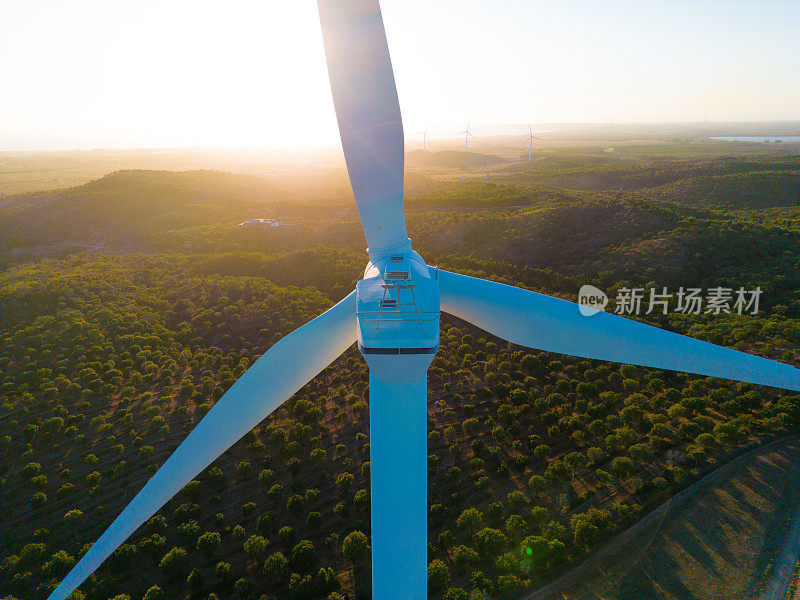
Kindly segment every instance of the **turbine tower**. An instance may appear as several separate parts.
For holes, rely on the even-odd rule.
[[[546,351],[725,378],[800,391],[800,371],[793,366],[703,342],[603,312],[584,317],[577,304],[503,284],[448,272],[427,265],[411,246],[405,227],[403,203],[404,137],[398,101],[378,0],[318,0],[330,81],[346,163],[368,247],[369,262],[355,290],[336,305],[277,342],[234,383],[53,591],[48,600],[64,600],[129,536],[207,466],[356,342],[370,370],[370,433],[372,548],[372,591],[374,600],[422,600],[426,599],[427,527],[427,370],[439,346],[440,309],[513,343]]]
[[[469,137],[475,137],[470,131],[470,126],[468,122],[467,125],[466,130],[463,131],[458,134],[460,135],[464,134],[465,138],[465,153],[468,153],[468,143]]]
[[[533,136],[532,127],[529,123],[529,131],[530,135],[523,143],[529,143],[529,163],[532,159],[533,149],[533,141],[536,140],[542,141],[542,139],[537,137]]]

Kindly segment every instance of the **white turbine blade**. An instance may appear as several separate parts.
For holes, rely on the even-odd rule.
[[[741,381],[800,391],[800,370],[790,365],[744,353],[670,332],[615,315],[599,312],[590,316],[582,315],[577,304],[519,288],[439,270],[442,310],[472,323],[497,336],[519,345],[581,357],[626,363]]]
[[[370,376],[370,468],[371,490],[372,595],[373,599],[417,600],[426,598],[427,532],[427,378],[409,383],[389,383]]]
[[[394,77],[378,0],[318,0],[319,11],[331,87],[346,164],[370,253],[381,253],[408,242],[403,205],[404,159],[404,135]]]
[[[345,351],[356,340],[355,291],[335,306],[277,342],[236,381],[93,545],[50,596],[48,600],[64,600],[121,544],[142,524],[208,465]]]

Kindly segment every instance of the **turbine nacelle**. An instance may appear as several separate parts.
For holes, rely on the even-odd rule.
[[[424,377],[439,346],[440,295],[437,269],[428,266],[420,256],[409,245],[403,251],[383,255],[368,264],[363,278],[356,287],[357,325],[358,346],[368,365],[372,376],[380,380],[395,383],[418,381]]]

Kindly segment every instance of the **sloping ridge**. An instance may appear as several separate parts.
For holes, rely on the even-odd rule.
[[[725,464],[676,495],[612,540],[587,560],[555,581],[528,595],[524,600],[630,600],[636,598],[675,600],[752,600],[762,593],[774,559],[781,552],[800,504],[800,436],[794,435],[758,447]]]
[[[0,237],[12,246],[34,246],[54,243],[84,241],[93,234],[137,239],[165,233],[169,230],[234,220],[248,215],[250,207],[258,207],[290,197],[289,192],[258,176],[206,170],[186,171],[124,170],[115,172],[73,188],[23,194],[5,200],[0,207]]]

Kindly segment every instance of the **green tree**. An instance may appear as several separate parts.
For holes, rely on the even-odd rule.
[[[347,535],[344,540],[342,546],[342,551],[344,555],[354,566],[358,565],[370,549],[367,536],[361,532],[356,530]]]
[[[369,508],[370,500],[369,494],[366,489],[362,489],[357,491],[354,497],[353,503],[357,510],[361,511],[365,511]]]
[[[147,590],[142,597],[142,600],[164,600],[164,593],[162,589],[156,585],[154,585]]]
[[[452,556],[454,564],[461,570],[465,570],[476,565],[479,561],[479,555],[475,550],[465,545],[459,545],[453,549]]]
[[[291,554],[290,561],[291,567],[301,573],[308,573],[319,563],[319,558],[315,548],[311,540],[304,539],[297,543],[294,547]]]
[[[188,555],[185,549],[178,547],[174,547],[166,553],[159,563],[159,567],[167,578],[174,581],[182,579],[188,560]]]
[[[211,558],[221,545],[221,537],[219,533],[215,532],[204,532],[199,538],[196,546],[198,551],[200,551],[206,558]]]
[[[473,507],[464,510],[459,516],[456,521],[456,525],[461,529],[465,529],[469,530],[471,534],[474,534],[475,530],[482,525],[483,515],[479,510]]]
[[[312,579],[310,575],[306,575],[304,576],[297,573],[292,573],[290,579],[288,587],[289,587],[290,597],[294,600],[304,600],[311,596],[312,584]]]
[[[336,485],[345,492],[349,490],[354,480],[354,476],[348,472],[344,472],[339,474],[336,478]]]
[[[466,591],[462,588],[448,588],[442,596],[443,600],[468,600],[469,597]]]
[[[516,514],[512,514],[507,519],[505,525],[506,532],[512,540],[519,540],[523,538],[527,532],[528,526],[522,516]]]
[[[593,523],[587,520],[579,520],[573,523],[574,542],[577,547],[582,548],[589,548],[595,545],[597,542],[599,534],[599,528]]]
[[[280,552],[275,552],[266,559],[264,566],[264,574],[273,581],[281,581],[286,577],[288,564],[288,559]]]
[[[164,594],[162,589],[159,586],[155,585],[149,588],[145,593],[142,600],[164,600]]]
[[[523,563],[530,569],[534,569],[542,572],[547,567],[549,555],[548,544],[548,540],[541,536],[530,536],[521,543]]]
[[[60,550],[52,555],[50,559],[43,565],[42,570],[46,575],[51,578],[62,579],[69,571],[75,563],[75,559],[64,550]]]
[[[444,588],[450,582],[450,573],[446,564],[442,561],[438,559],[435,559],[428,564],[427,573],[428,588],[431,592],[435,593]]]
[[[263,560],[268,544],[267,540],[262,536],[256,535],[252,535],[244,542],[244,549],[248,557],[252,560]]]
[[[296,532],[294,528],[288,525],[281,528],[278,533],[279,538],[282,544],[287,547],[291,545],[295,542],[296,536]]]
[[[308,514],[306,519],[309,529],[313,530],[317,530],[321,526],[322,520],[322,514],[318,511],[313,511]]]
[[[497,529],[486,527],[475,534],[475,540],[476,548],[481,556],[485,559],[490,559],[499,553],[507,544],[507,539],[505,535]]]
[[[68,528],[73,529],[77,527],[83,520],[83,512],[79,510],[75,509],[67,512],[62,519],[63,524]]]
[[[287,501],[287,510],[291,513],[296,517],[303,513],[304,505],[304,498],[298,494],[293,494]]]
[[[615,457],[611,462],[611,471],[620,478],[630,473],[633,469],[633,464],[630,458],[626,457]]]
[[[229,583],[231,579],[231,567],[230,563],[220,561],[216,565],[214,571],[215,576],[220,583],[221,584],[225,585]]]
[[[240,578],[235,582],[234,588],[236,592],[240,598],[245,599],[250,598],[253,592],[253,586],[252,582],[245,578]]]
[[[138,551],[137,546],[130,544],[122,544],[113,552],[107,561],[109,567],[113,573],[118,574],[122,573],[129,569],[135,562]]]
[[[533,475],[529,480],[528,484],[531,489],[535,492],[539,493],[546,489],[547,485],[547,480],[543,476],[539,475]]]
[[[187,497],[196,502],[200,497],[202,493],[201,483],[197,480],[192,480],[183,488],[183,492],[185,493]]]

